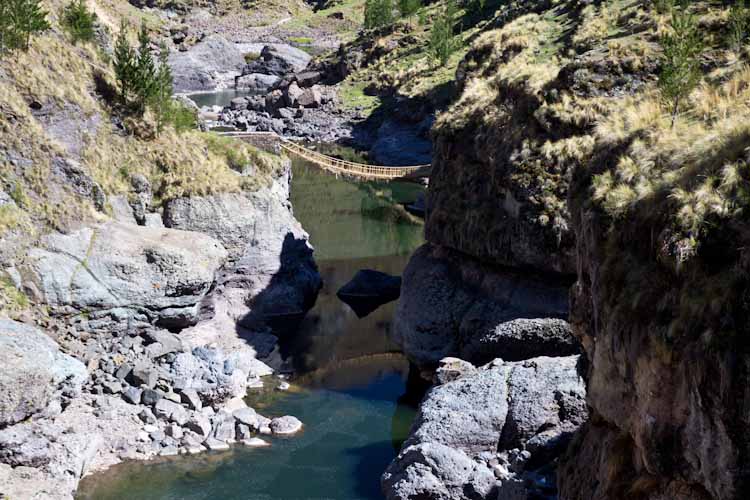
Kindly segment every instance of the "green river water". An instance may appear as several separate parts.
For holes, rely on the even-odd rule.
[[[410,219],[399,203],[414,201],[420,187],[407,184],[356,183],[340,179],[301,163],[295,164],[292,197],[295,214],[310,234],[325,287],[300,329],[283,340],[282,351],[290,357],[296,372],[290,392],[264,391],[248,394],[248,402],[261,413],[270,417],[292,414],[305,423],[303,433],[290,438],[271,438],[272,447],[252,450],[236,444],[230,451],[123,464],[83,480],[77,498],[96,500],[214,499],[218,500],[261,499],[297,500],[326,499],[356,500],[380,498],[379,477],[406,436],[415,411],[405,396],[408,364],[387,337],[396,303],[387,304],[361,320],[334,293],[360,269],[369,268],[400,275],[411,252],[422,243],[422,226]]]

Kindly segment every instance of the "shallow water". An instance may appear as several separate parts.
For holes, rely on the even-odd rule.
[[[296,415],[306,424],[302,434],[289,438],[271,438],[272,446],[266,449],[250,449],[237,445],[227,452],[123,464],[83,481],[78,498],[103,500],[222,499],[275,499],[292,500],[335,499],[348,500],[381,498],[378,478],[399,448],[414,416],[413,395],[405,396],[408,364],[387,337],[396,303],[387,304],[361,320],[335,296],[335,292],[361,268],[371,268],[400,275],[411,253],[422,241],[422,227],[406,214],[399,203],[412,201],[420,188],[410,185],[360,184],[339,179],[302,164],[295,164],[292,197],[295,214],[310,234],[324,285],[315,307],[309,313],[299,330],[282,339],[282,349],[297,373],[288,392],[264,391],[248,394],[248,403],[266,416]]]
[[[229,106],[232,99],[239,97],[244,97],[254,95],[257,93],[256,92],[245,90],[226,89],[228,90],[209,92],[199,92],[188,94],[187,97],[191,99],[199,107],[217,105],[223,107]]]

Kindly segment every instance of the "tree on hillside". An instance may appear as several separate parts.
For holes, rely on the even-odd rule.
[[[31,35],[47,30],[50,26],[46,19],[47,13],[41,7],[40,0],[1,0],[0,5],[0,51],[20,49],[24,50],[28,49]]]
[[[172,108],[173,78],[168,62],[169,49],[163,41],[160,46],[159,63],[155,73],[154,86],[154,90],[149,103],[155,114],[157,123],[157,134],[161,132]]]
[[[365,5],[365,14],[364,27],[367,29],[381,28],[393,24],[393,4],[392,0],[366,0]]]
[[[156,82],[157,74],[156,67],[150,50],[151,41],[145,24],[142,24],[138,39],[139,46],[135,60],[135,72],[134,87],[136,99],[135,102],[137,109],[141,114],[144,111],[147,104],[153,97],[156,91],[157,81]]]
[[[422,5],[421,0],[398,0],[398,8],[400,15],[404,18],[408,19],[415,15],[419,9]]]
[[[121,25],[120,30],[116,39],[113,58],[115,75],[118,84],[120,95],[123,104],[127,104],[131,96],[135,90],[134,85],[136,70],[136,54],[129,42],[127,38],[128,25],[124,22]]]
[[[434,20],[430,33],[428,50],[431,56],[442,66],[446,64],[450,57],[457,47],[453,32],[456,14],[456,7],[454,1],[449,1],[442,13]]]
[[[672,11],[671,28],[669,32],[662,36],[661,43],[663,50],[662,70],[659,76],[659,86],[662,97],[671,115],[671,124],[673,128],[680,109],[681,103],[692,91],[701,79],[700,64],[700,58],[703,48],[703,44],[695,16],[688,11],[687,4],[683,3],[679,8],[675,7]]]
[[[486,5],[486,0],[467,0],[466,5],[466,9],[468,14],[473,16],[479,14],[485,9]]]
[[[89,10],[84,0],[74,0],[66,6],[63,12],[62,20],[64,26],[71,36],[73,43],[86,42],[93,40],[95,33],[96,14]]]

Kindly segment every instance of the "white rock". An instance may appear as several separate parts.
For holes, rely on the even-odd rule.
[[[242,441],[242,442],[245,446],[252,447],[266,447],[270,446],[270,443],[260,438],[255,437],[253,438],[247,439]]]

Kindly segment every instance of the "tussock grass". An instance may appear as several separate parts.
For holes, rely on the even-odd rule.
[[[628,99],[620,110],[612,113],[596,127],[597,140],[606,145],[627,144],[627,149],[618,158],[614,167],[594,177],[592,196],[612,218],[622,218],[641,211],[660,210],[669,213],[679,237],[680,260],[686,260],[694,254],[702,237],[711,225],[745,214],[750,202],[750,172],[748,152],[750,141],[750,68],[744,66],[736,71],[728,80],[718,85],[704,83],[690,96],[689,111],[681,116],[673,127],[657,95],[649,94]]]

